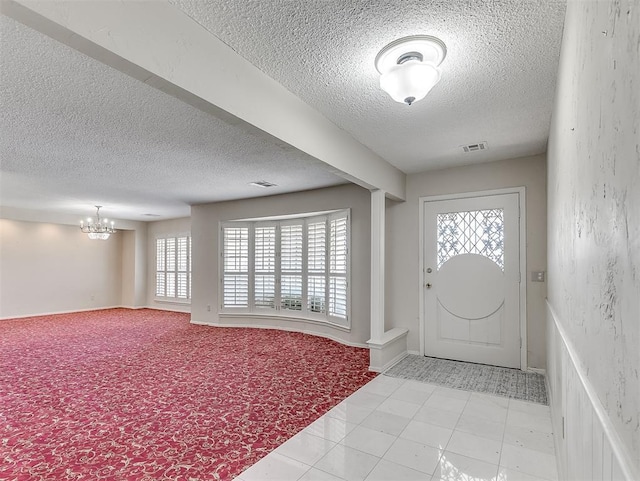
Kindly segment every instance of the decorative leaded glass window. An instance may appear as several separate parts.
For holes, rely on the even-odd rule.
[[[470,253],[484,256],[493,261],[504,271],[504,209],[487,209],[489,210],[469,211],[437,214],[437,262],[438,270],[449,259],[457,255]]]

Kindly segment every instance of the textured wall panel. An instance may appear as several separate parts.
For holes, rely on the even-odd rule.
[[[551,131],[548,157],[549,267],[548,299],[576,352],[578,367],[583,370],[636,468],[640,467],[640,50],[640,4],[635,0],[589,2],[569,2],[567,11],[558,83],[557,99]]]
[[[549,355],[547,363],[547,378],[554,436],[560,479],[585,481],[589,480],[636,481],[638,478],[628,454],[614,429],[584,372],[576,363],[575,353],[560,328],[552,310],[548,307],[547,314],[548,351]]]

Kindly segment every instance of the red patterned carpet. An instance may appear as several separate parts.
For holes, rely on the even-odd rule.
[[[113,309],[93,312],[0,321],[0,480],[230,480],[374,377],[368,370],[368,351],[344,346],[322,338],[273,330],[217,328],[189,324],[189,315],[150,310]]]

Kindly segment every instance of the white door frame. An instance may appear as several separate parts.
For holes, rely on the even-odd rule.
[[[522,187],[517,187],[482,191],[419,197],[419,261],[418,265],[420,286],[419,291],[419,319],[420,341],[420,355],[425,356],[425,329],[424,306],[424,288],[425,284],[424,261],[424,209],[425,203],[431,201],[450,200],[484,196],[517,193],[519,200],[519,232],[520,242],[519,251],[520,283],[519,294],[520,334],[521,344],[520,348],[521,370],[527,370],[528,366],[527,351],[527,322],[526,299],[526,195],[526,188]]]

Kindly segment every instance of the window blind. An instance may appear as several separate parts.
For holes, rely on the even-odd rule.
[[[256,227],[254,233],[254,268],[255,272],[254,283],[254,304],[256,307],[275,308],[276,256],[276,226],[268,226],[266,227]]]
[[[221,287],[222,309],[226,312],[259,312],[266,314],[278,312],[348,325],[349,297],[348,285],[349,269],[349,211],[340,211],[327,215],[282,220],[230,222],[221,225],[222,251]]]
[[[186,300],[191,298],[191,236],[180,236],[178,237],[156,238],[156,297],[160,298]]]
[[[247,307],[249,303],[249,231],[247,227],[232,227],[224,229],[223,241],[224,251],[223,256],[224,268],[223,289],[224,293],[223,300],[223,305],[230,307]]]
[[[303,231],[301,223],[292,225],[282,225],[280,236],[281,247],[280,256],[280,263],[281,277],[280,281],[281,295],[280,305],[282,309],[299,311],[302,310],[302,282],[303,238]]]
[[[342,318],[346,318],[347,314],[347,275],[348,257],[347,218],[340,217],[330,220],[330,249],[329,296],[329,314],[336,317]]]

